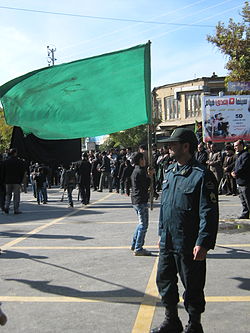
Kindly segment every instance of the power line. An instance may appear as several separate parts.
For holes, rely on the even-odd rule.
[[[187,17],[192,16],[197,14],[222,5],[229,2],[234,1],[232,0],[224,0],[224,1],[217,3],[214,5],[206,7],[187,15],[182,16],[181,19],[183,19]],[[154,40],[173,32],[185,29],[185,26],[180,26],[177,28],[175,28],[159,34],[155,36],[151,36],[149,40]],[[241,6],[236,6],[238,7],[232,7],[226,10],[218,12],[219,13],[214,14],[211,16],[200,19],[199,20],[194,22],[194,23],[198,23],[215,17],[225,13],[226,12],[233,10],[240,7]],[[78,52],[67,56],[62,58],[64,60],[68,58],[77,56],[81,54],[82,54],[82,52]],[[154,27],[141,31],[138,32],[139,34],[151,31],[157,28],[158,27]],[[110,44],[114,42],[119,42],[124,40],[123,36],[122,38],[113,40],[108,42],[108,44]],[[97,37],[83,42],[80,44],[84,44],[90,42],[94,40],[99,39],[99,37]],[[95,50],[97,46],[95,46],[91,48],[88,48],[88,51]],[[113,33],[107,34],[108,35],[112,35],[115,31],[111,32]],[[105,35],[101,35],[101,37],[105,37]],[[212,26],[213,28],[216,26]],[[107,43],[104,44],[107,45]],[[71,46],[74,47],[74,45]]]
[[[85,15],[69,13],[57,12],[39,10],[23,8],[0,6],[0,9],[4,9],[11,10],[29,12],[44,14],[58,15],[65,16],[83,18],[91,19],[95,19],[111,21],[129,22],[138,23],[150,24],[165,25],[188,26],[195,27],[193,26],[200,27],[216,27],[213,25],[200,25],[196,24],[180,23],[167,22],[151,21],[137,20],[133,19],[121,18],[108,17],[96,16]]]
[[[105,33],[93,38],[77,43],[71,45],[67,45],[67,46],[61,49],[61,51],[67,49],[85,44],[96,40],[101,39],[104,37],[110,36],[120,32],[128,30],[132,27],[134,28],[141,25],[143,23],[136,23],[138,24],[134,24],[128,25],[125,27],[114,30],[112,30],[112,32]],[[208,0],[198,0],[198,1],[191,3],[182,7],[179,7],[173,10],[168,11],[156,16],[151,17],[150,20],[154,20],[160,17],[166,16],[186,9],[206,1]],[[233,1],[231,0],[226,0],[229,1]]]
[[[235,9],[237,9],[241,7],[241,4],[240,6],[236,6],[220,12],[208,17],[206,17],[195,22],[197,22],[198,23],[203,21],[208,20],[217,16],[221,16],[220,15]],[[160,38],[168,34],[176,31],[184,29],[182,28],[184,27],[180,27],[172,30],[170,30],[164,33],[162,33],[158,35],[153,37],[152,35],[150,38],[150,40],[154,40],[158,38]]]

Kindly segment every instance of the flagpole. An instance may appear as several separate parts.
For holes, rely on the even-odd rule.
[[[149,82],[150,82],[148,87],[150,96],[149,105],[150,105],[148,110],[149,114],[148,113],[149,118],[149,122],[147,125],[147,133],[148,153],[148,166],[149,168],[153,168],[152,161],[152,115],[153,111],[152,106],[151,84],[151,73],[149,69]],[[153,210],[153,201],[154,189],[153,184],[154,176],[150,176],[151,180],[150,185],[150,193],[149,191],[150,197],[149,195],[150,203],[150,209]],[[148,40],[148,45],[151,46],[151,42],[152,41]],[[150,54],[149,56],[149,68],[150,66]],[[150,48],[149,47],[149,52],[150,52]]]
[[[151,124],[147,124],[147,132],[148,150],[148,167],[151,168],[153,167],[152,162],[152,135]],[[154,192],[153,183],[153,176],[150,176],[151,180],[150,185],[150,197],[149,195],[150,203],[150,210],[153,210],[153,196]]]

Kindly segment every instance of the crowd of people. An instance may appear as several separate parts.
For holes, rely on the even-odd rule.
[[[242,205],[242,212],[239,218],[242,219],[248,219],[250,210],[250,160],[249,149],[243,140],[238,140],[233,143],[226,143],[223,149],[219,150],[214,142],[207,142],[206,145],[204,143],[200,142],[195,156],[198,161],[209,169],[215,176],[219,185],[219,194],[231,195],[234,196],[239,195]]]
[[[14,194],[14,214],[20,214],[20,190],[27,193],[27,188],[30,183],[34,196],[37,200],[37,204],[48,204],[48,198],[47,189],[54,185],[60,185],[63,190],[62,201],[67,193],[68,207],[74,207],[72,193],[74,189],[78,188],[78,199],[84,205],[89,205],[91,190],[101,192],[107,187],[110,192],[114,191],[123,195],[131,196],[131,176],[134,169],[134,164],[133,157],[135,153],[130,147],[122,149],[111,149],[107,151],[99,152],[91,151],[83,153],[81,160],[72,163],[68,165],[60,165],[52,170],[49,166],[36,162],[30,162],[29,166],[25,161],[18,158],[16,148],[10,149],[8,153],[4,156],[0,156],[0,208],[7,214],[9,213],[11,196]],[[231,195],[235,196],[239,194],[239,188],[236,178],[233,174],[238,154],[237,145],[226,143],[223,149],[219,150],[217,145],[212,142],[204,143],[200,141],[195,156],[198,161],[209,169],[215,176],[219,185],[219,194]],[[158,198],[158,192],[161,191],[165,172],[174,161],[170,155],[168,144],[159,149],[153,144],[152,153],[152,165],[155,171],[153,177],[154,199]],[[138,151],[144,154],[147,168],[148,165],[148,154],[146,145],[140,145]],[[247,152],[247,148],[242,140],[238,140],[241,149]],[[247,215],[244,208],[243,219]]]

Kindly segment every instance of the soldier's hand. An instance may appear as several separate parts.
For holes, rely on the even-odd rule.
[[[207,252],[207,249],[201,246],[195,246],[193,250],[193,256],[194,254],[193,260],[197,261],[201,261],[205,260]]]

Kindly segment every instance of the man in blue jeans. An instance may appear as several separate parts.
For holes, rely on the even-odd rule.
[[[148,205],[150,180],[153,175],[153,170],[149,169],[148,172],[145,167],[146,163],[143,153],[135,153],[133,160],[135,167],[131,177],[132,188],[131,195],[132,204],[137,214],[139,222],[135,230],[132,241],[131,249],[134,253],[135,256],[150,256],[152,253],[143,248],[144,243],[146,234],[148,227],[148,221],[149,217],[148,210]]]

